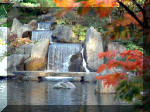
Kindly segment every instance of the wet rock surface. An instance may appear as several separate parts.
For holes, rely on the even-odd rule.
[[[77,53],[71,57],[70,62],[69,71],[72,72],[85,72],[85,70],[82,63],[83,63],[82,59],[83,61],[82,55],[79,51],[78,53]]]
[[[63,89],[69,89],[76,88],[74,84],[70,82],[59,82],[55,84],[53,88],[58,89],[62,88]]]

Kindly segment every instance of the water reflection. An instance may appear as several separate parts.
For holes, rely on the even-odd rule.
[[[78,87],[74,89],[53,89],[53,85],[57,82],[42,82],[40,83],[32,81],[20,82],[13,81],[9,81],[8,84],[8,104],[11,105],[13,104],[18,105],[116,105],[121,103],[118,101],[114,101],[114,94],[96,94],[95,91],[95,84],[93,83],[87,83],[81,84],[83,83],[73,83]]]

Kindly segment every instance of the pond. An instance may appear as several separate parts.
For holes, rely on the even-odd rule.
[[[8,105],[14,105],[12,104],[19,105],[114,105],[123,104],[118,100],[114,100],[114,98],[115,94],[97,94],[95,91],[95,83],[90,83],[72,82],[75,84],[76,88],[70,89],[54,89],[53,86],[58,82],[47,82],[49,81],[39,82],[41,83],[34,81],[8,81],[7,84],[7,97]],[[4,81],[0,83],[4,85],[6,82],[5,83]],[[1,99],[2,98],[4,94],[0,94],[2,95]]]
[[[32,81],[28,81],[8,80],[6,84],[6,81],[0,81],[0,84],[3,85],[3,91],[1,88],[0,95],[0,104],[1,109],[7,105],[5,104],[10,105],[2,112],[12,112],[12,110],[15,110],[15,112],[25,112],[25,110],[27,110],[31,112],[35,112],[34,108],[35,109],[38,109],[38,112],[47,112],[43,110],[47,110],[55,108],[54,110],[59,110],[57,111],[51,111],[54,112],[76,112],[78,111],[71,111],[76,109],[79,110],[84,110],[79,112],[90,112],[89,109],[95,109],[99,105],[101,105],[104,109],[104,110],[109,108],[113,105],[126,105],[126,104],[114,99],[115,94],[97,94],[95,91],[95,83],[89,83],[73,82],[76,87],[77,88],[69,89],[54,89],[53,87],[57,82],[44,81],[42,82]],[[67,111],[65,111],[66,109],[65,110],[66,107],[71,109],[71,110]],[[113,112],[117,112],[115,107]],[[3,103],[3,107],[1,107],[2,105]],[[104,108],[105,106],[108,108]],[[63,108],[63,111],[59,111],[62,110]],[[87,111],[87,107],[88,109],[88,111]],[[93,112],[97,112],[95,111],[93,111]]]

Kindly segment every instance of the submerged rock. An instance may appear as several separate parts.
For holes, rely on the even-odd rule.
[[[64,88],[62,89],[67,89],[76,88],[76,87],[73,83],[69,82],[59,82],[55,84],[53,88],[57,89]]]

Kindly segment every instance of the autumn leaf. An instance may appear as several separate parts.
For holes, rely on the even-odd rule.
[[[55,2],[57,7],[79,7],[80,5],[80,3],[77,3],[73,0],[53,0],[53,2]]]
[[[112,85],[114,86],[118,84],[118,83],[121,79],[125,79],[125,74],[123,73],[111,73],[113,74],[103,75],[104,76],[100,75],[95,78],[98,80],[103,80],[104,81],[104,85],[109,85],[107,86]]]
[[[103,71],[105,68],[106,70],[106,64],[101,64],[97,71],[97,73],[99,73]]]

